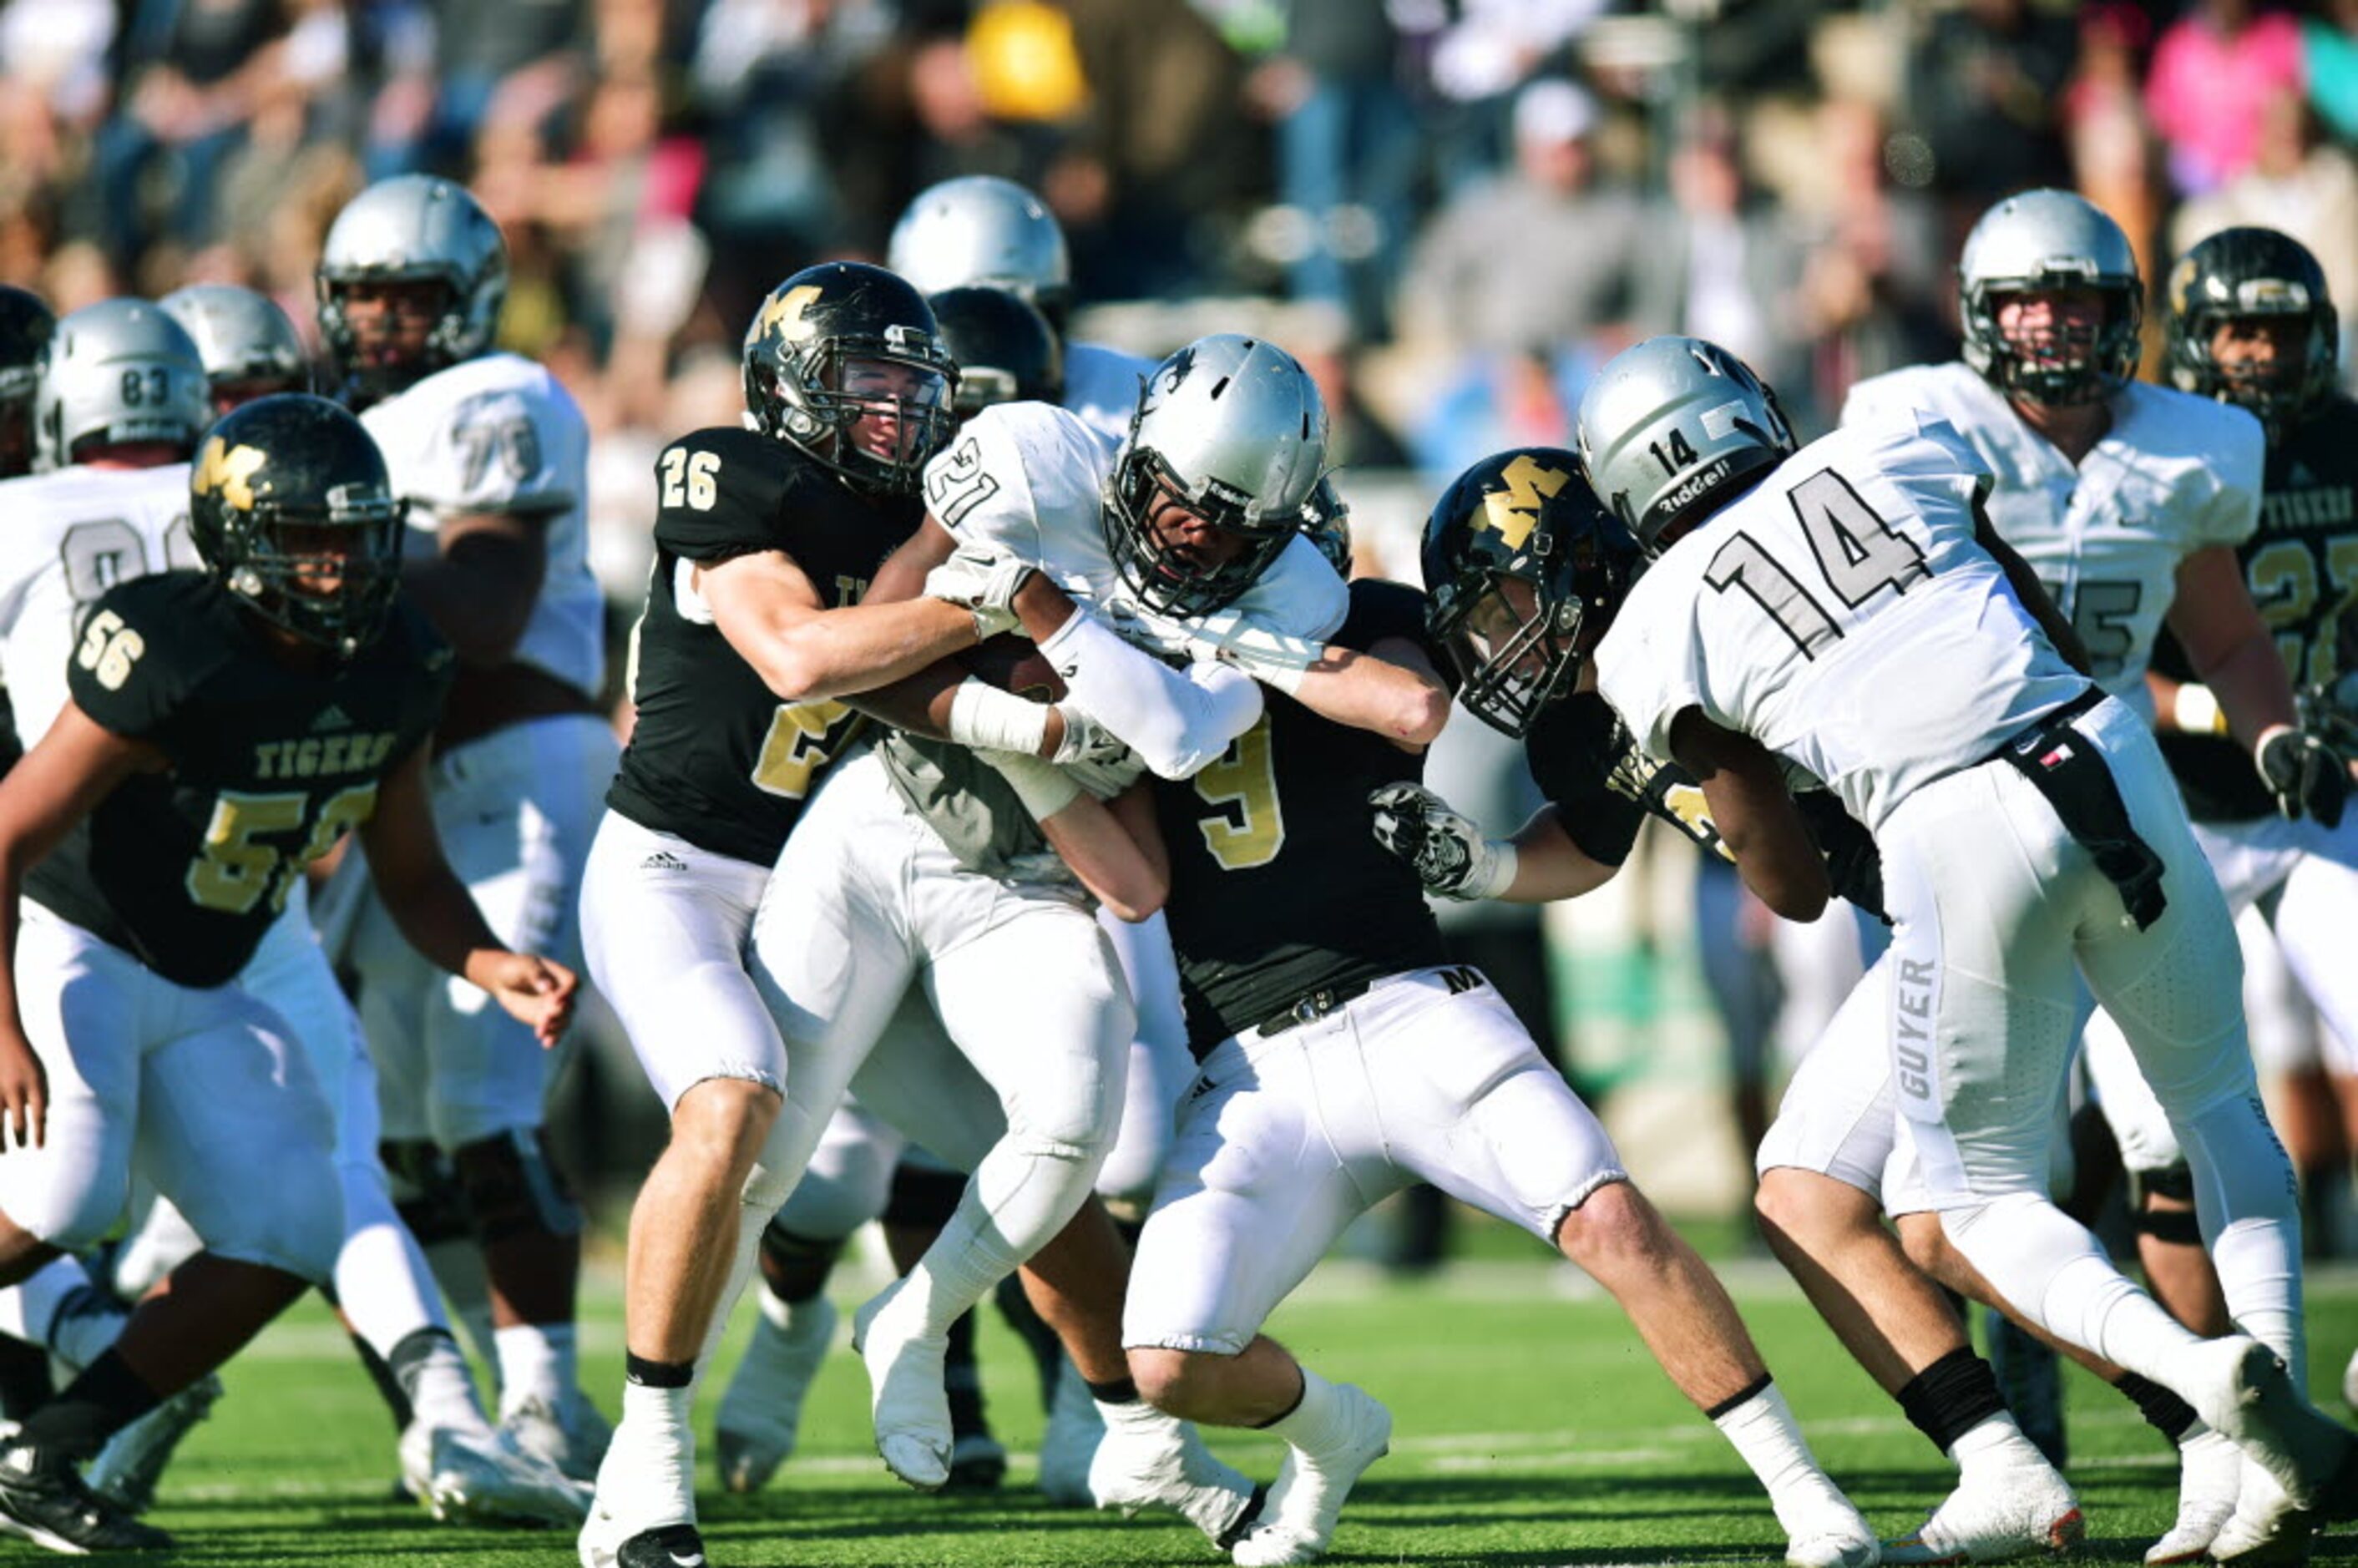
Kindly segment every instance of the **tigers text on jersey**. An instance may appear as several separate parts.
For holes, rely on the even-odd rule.
[[[362,412],[361,420],[383,449],[395,493],[410,501],[406,553],[414,559],[436,555],[442,521],[473,513],[515,513],[546,517],[544,579],[513,656],[594,697],[603,681],[603,597],[589,563],[586,506],[588,434],[584,417],[568,392],[544,367],[517,355],[502,352],[484,355],[436,373]]]
[[[2350,658],[2358,646],[2358,402],[2337,394],[2269,449],[2257,532],[2236,550],[2250,597],[2276,642],[2293,686],[2331,687],[2356,665]],[[2158,739],[2196,821],[2246,821],[2275,815],[2276,806],[2244,746],[2230,739],[2165,730]],[[2196,679],[2183,651],[2165,629],[2155,651],[2154,667],[2175,680]]]
[[[842,702],[831,699],[783,704],[721,633],[692,581],[696,568],[749,554],[779,551],[795,562],[828,609],[855,603],[886,557],[914,532],[922,514],[914,498],[867,498],[788,444],[743,428],[711,427],[675,440],[656,460],[655,556],[646,605],[633,635],[631,688],[638,717],[607,804],[645,827],[679,837],[711,852],[765,866],[773,863],[823,767],[849,745],[864,721]]]
[[[924,488],[929,512],[960,540],[985,540],[1036,566],[1078,602],[1095,609],[1112,631],[1143,645],[1175,646],[1177,622],[1142,611],[1110,556],[1102,519],[1102,491],[1120,441],[1070,413],[1042,403],[1017,403],[987,408],[968,421],[953,445],[926,466]],[[1342,581],[1306,537],[1295,537],[1250,589],[1220,613],[1224,623],[1234,618],[1283,636],[1323,642],[1342,624],[1349,604]]]
[[[71,699],[104,730],[157,746],[171,761],[166,773],[135,774],[113,790],[27,878],[26,894],[179,985],[202,988],[226,984],[244,967],[306,866],[373,813],[379,783],[432,733],[456,665],[448,647],[406,599],[399,600],[383,633],[351,660],[308,671],[281,663],[258,620],[208,575],[176,570],[129,580],[100,596],[85,621],[68,671]]]
[[[1855,384],[1843,411],[1845,425],[1896,408],[1920,408],[1952,425],[1996,479],[1985,506],[1997,533],[2028,562],[2087,647],[2094,674],[2104,688],[2149,716],[2152,705],[2142,678],[2158,629],[2175,597],[2177,567],[2189,554],[2210,546],[2235,546],[2251,535],[2258,514],[2265,437],[2256,420],[2241,409],[2149,384],[2133,382],[2111,399],[2112,426],[2075,468],[1971,366],[1955,362],[1898,371]]]
[[[1412,870],[1378,844],[1370,828],[1367,795],[1386,784],[1422,779],[1422,755],[1403,751],[1379,734],[1338,724],[1271,690],[1262,718],[1191,780],[1156,782],[1156,803],[1172,868],[1165,910],[1179,966],[1190,1041],[1198,1055],[1314,989],[1378,979],[1445,962],[1439,933]],[[1358,650],[1394,636],[1426,645],[1423,594],[1400,584],[1363,579],[1349,587],[1350,616],[1336,641]]]
[[[0,676],[15,704],[16,732],[27,748],[45,732],[65,702],[69,654],[76,644],[80,614],[114,583],[169,568],[197,568],[200,564],[188,524],[189,467],[179,463],[145,470],[104,470],[80,466],[0,482]]]
[[[1156,362],[1100,344],[1070,341],[1065,347],[1065,394],[1062,406],[1096,429],[1111,435],[1119,441],[1127,435],[1146,377],[1153,371]]]
[[[1669,758],[1671,721],[1690,706],[1721,727],[1747,734],[1823,781],[1870,830],[1910,792],[1941,775],[1979,763],[2025,724],[2084,691],[2087,684],[2050,644],[2014,595],[1996,562],[1974,542],[1971,501],[1986,474],[1958,434],[1939,420],[1909,410],[1891,420],[1853,425],[1801,449],[1753,488],[1675,544],[1639,579],[1596,654],[1600,689],[1651,756]]]

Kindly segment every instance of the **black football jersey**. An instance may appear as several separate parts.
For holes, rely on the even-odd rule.
[[[1647,810],[1627,787],[1617,787],[1615,774],[1628,750],[1627,732],[1610,706],[1594,692],[1576,692],[1558,700],[1544,712],[1525,736],[1527,757],[1540,791],[1557,807],[1560,823],[1581,852],[1601,865],[1618,867],[1626,860]],[[1673,765],[1654,775],[1686,779]]]
[[[295,670],[278,660],[261,624],[224,589],[202,572],[171,571],[124,581],[103,593],[84,614],[67,677],[70,699],[104,730],[157,746],[171,761],[166,773],[135,775],[114,789],[27,879],[27,894],[180,985],[208,988],[231,981],[244,967],[306,865],[373,815],[380,782],[432,734],[456,667],[449,649],[405,597],[380,637],[349,661],[322,670]]]
[[[829,609],[855,603],[886,557],[914,533],[923,515],[918,498],[863,498],[795,448],[744,428],[713,427],[679,438],[657,460],[656,552],[645,610],[633,635],[630,686],[637,719],[607,803],[623,816],[718,854],[764,866],[774,860],[825,767],[853,742],[866,721],[843,703],[833,699],[784,704],[729,643],[689,586],[690,570],[750,554],[779,550],[797,564]]]
[[[2258,529],[2236,552],[2252,600],[2275,638],[2294,687],[2330,685],[2358,662],[2358,402],[2336,394],[2312,416],[2269,448]],[[2165,732],[2158,738],[2194,820],[2242,822],[2274,814],[2275,806],[2247,752],[2232,739]],[[2154,653],[2154,668],[2176,680],[2195,679],[2184,653],[2164,625]]]
[[[1180,976],[1191,1044],[1199,1056],[1230,1035],[1253,1028],[1309,991],[1444,963],[1445,952],[1414,871],[1376,843],[1367,796],[1386,784],[1421,780],[1423,759],[1369,731],[1338,725],[1271,689],[1262,719],[1191,780],[1156,784],[1157,811],[1173,867],[1166,914]],[[1391,636],[1425,643],[1423,594],[1401,584],[1364,579],[1350,584],[1350,615],[1332,642],[1363,651]]]

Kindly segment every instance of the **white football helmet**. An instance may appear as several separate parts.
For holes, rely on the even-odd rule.
[[[1737,356],[1704,339],[1665,334],[1639,343],[1608,361],[1584,395],[1576,421],[1580,459],[1598,496],[1651,556],[1668,546],[1663,535],[1676,524],[1707,515],[1793,452],[1798,444],[1773,393]]]
[[[490,348],[507,287],[507,252],[498,226],[468,191],[449,180],[424,175],[405,175],[381,181],[363,190],[342,209],[329,230],[315,274],[321,337],[351,398],[364,402],[389,395],[429,373],[477,356]],[[357,284],[428,281],[445,286],[445,300],[424,352],[416,361],[400,363],[362,363],[346,308],[346,294]]]
[[[227,284],[194,284],[167,295],[157,303],[191,336],[205,367],[216,413],[226,413],[245,401],[276,393],[309,390],[309,367],[306,349],[292,321],[273,300],[251,288]]]
[[[188,333],[155,303],[117,297],[75,310],[58,321],[44,360],[36,397],[37,470],[57,470],[78,462],[85,447],[164,441],[191,454],[212,416],[202,361]]]
[[[1015,182],[991,176],[968,176],[940,182],[921,192],[902,213],[889,241],[886,265],[927,295],[964,286],[990,287],[1015,293],[1041,310],[1062,338],[1070,302],[1071,282],[1067,244],[1058,222],[1036,195]]]
[[[2000,390],[2048,406],[2101,402],[2136,375],[2144,292],[2133,250],[2118,224],[2075,192],[2039,189],[2006,198],[1984,213],[1965,241],[1959,265],[1964,360]],[[2059,334],[2051,343],[2031,346],[2009,342],[1999,330],[1998,308],[2006,296],[2078,287],[2096,288],[2105,298],[2104,320],[2091,333]]]

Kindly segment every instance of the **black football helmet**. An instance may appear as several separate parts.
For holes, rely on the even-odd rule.
[[[2234,227],[2213,233],[2194,245],[2172,266],[2168,282],[2167,362],[2171,383],[2181,390],[2244,407],[2261,419],[2274,436],[2304,416],[2333,386],[2338,362],[2338,319],[2320,265],[2307,248],[2281,232],[2259,227]],[[2292,317],[2304,325],[2304,349],[2297,357],[2266,366],[2222,367],[2212,351],[2215,332],[2225,320]]]
[[[1459,681],[1457,699],[1477,717],[1511,738],[1525,735],[1550,704],[1570,690],[1580,665],[1620,604],[1642,560],[1635,535],[1597,500],[1572,451],[1537,447],[1510,449],[1482,460],[1459,475],[1433,508],[1424,535],[1421,562],[1429,597],[1427,624]]]
[[[335,403],[308,394],[278,394],[243,404],[211,426],[191,467],[189,520],[194,542],[209,570],[265,621],[349,658],[379,634],[397,590],[406,504],[393,496],[383,455],[358,418]]]
[[[34,409],[42,361],[55,326],[55,315],[38,296],[18,287],[0,285],[0,479],[17,477],[31,471],[35,449]]]
[[[925,462],[939,450],[954,429],[950,398],[958,375],[931,308],[914,287],[892,272],[860,263],[831,261],[793,274],[772,291],[750,325],[742,350],[747,405],[762,430],[797,448],[857,488],[891,495],[914,493]],[[854,438],[853,426],[889,406],[898,425],[892,455],[871,452]],[[846,372],[852,368],[914,373],[904,391],[846,389]]]
[[[953,408],[960,424],[987,406],[1014,401],[1061,402],[1064,393],[1063,350],[1044,317],[1018,295],[1001,288],[976,286],[944,289],[927,297],[959,377]]]

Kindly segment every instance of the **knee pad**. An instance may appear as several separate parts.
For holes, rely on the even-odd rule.
[[[2138,1234],[2172,1245],[2200,1246],[2203,1244],[2198,1215],[2192,1209],[2168,1209],[2157,1210],[2139,1208],[2132,1216],[2132,1227]]]
[[[831,1264],[844,1245],[841,1239],[807,1237],[787,1229],[773,1218],[763,1231],[760,1244],[762,1255],[778,1268],[788,1271]]]
[[[887,1225],[925,1229],[939,1229],[955,1212],[968,1183],[963,1173],[914,1166],[904,1161],[893,1170],[882,1218]]]
[[[472,1228],[480,1240],[490,1243],[530,1230],[561,1237],[579,1234],[583,1217],[564,1178],[546,1156],[538,1129],[510,1130],[459,1148],[453,1156]]]
[[[379,1156],[387,1176],[395,1212],[421,1247],[432,1247],[468,1238],[471,1233],[466,1198],[449,1158],[430,1141],[388,1141],[379,1145]]]

